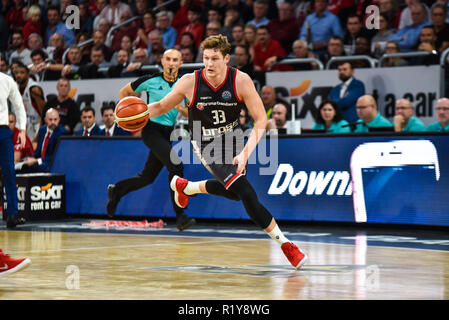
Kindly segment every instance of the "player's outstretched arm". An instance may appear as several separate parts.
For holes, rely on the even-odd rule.
[[[184,97],[190,98],[188,96],[194,85],[194,74],[186,74],[175,84],[169,94],[159,101],[152,103],[148,105],[149,113],[149,117],[153,118],[166,113],[179,104],[183,101]]]

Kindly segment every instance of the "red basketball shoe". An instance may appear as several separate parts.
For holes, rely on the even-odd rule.
[[[175,175],[172,179],[170,184],[170,188],[174,191],[174,198],[175,202],[178,206],[182,208],[186,208],[188,203],[189,197],[188,195],[187,195],[183,192],[188,183],[188,180]]]
[[[307,255],[300,251],[300,249],[294,244],[290,242],[286,242],[281,245],[281,248],[287,258],[292,265],[294,267],[299,270],[305,263],[307,260]]]
[[[29,266],[31,262],[31,260],[27,258],[19,259],[13,259],[8,255],[3,253],[0,248],[0,277],[2,277],[12,273],[16,272]]]

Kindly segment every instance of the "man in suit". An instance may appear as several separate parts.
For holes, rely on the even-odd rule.
[[[361,81],[354,78],[354,70],[350,62],[343,62],[338,65],[338,76],[342,83],[332,88],[328,98],[335,101],[343,113],[345,120],[351,123],[357,121],[358,118],[356,110],[356,105],[357,99],[365,94],[365,86]]]
[[[85,106],[81,111],[81,121],[83,125],[82,129],[79,130],[75,132],[75,136],[100,136],[104,135],[104,133],[96,123],[95,118],[95,111],[92,107],[88,106]]]
[[[38,143],[36,148],[32,157],[25,159],[21,172],[48,172],[50,168],[50,163],[56,148],[59,137],[67,133],[64,127],[60,123],[60,119],[58,111],[52,108],[46,112],[44,120],[46,125],[41,127],[38,133]]]
[[[115,122],[114,110],[115,106],[110,104],[105,104],[101,109],[102,116],[102,120],[104,124],[104,128],[102,129],[103,135],[110,137],[115,136],[132,136],[131,132],[125,130],[117,126]]]

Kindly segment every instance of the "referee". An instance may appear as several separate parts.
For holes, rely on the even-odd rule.
[[[183,165],[179,157],[173,162],[170,157],[177,157],[176,153],[172,151],[172,144],[170,137],[179,111],[187,117],[187,109],[178,106],[168,112],[157,117],[149,120],[147,124],[142,130],[142,139],[145,144],[150,150],[149,154],[142,172],[133,177],[118,182],[108,186],[108,201],[106,206],[106,210],[109,217],[113,217],[118,203],[122,197],[131,192],[153,183],[156,178],[165,165],[169,174],[168,179],[168,183],[175,176],[183,176]],[[135,96],[144,91],[147,92],[148,98],[147,103],[158,101],[169,93],[174,85],[178,80],[178,72],[179,68],[182,64],[181,53],[175,49],[169,49],[164,52],[161,62],[163,67],[163,73],[145,76],[139,78],[134,81],[129,83],[119,91],[119,98],[121,99],[127,96]],[[181,231],[191,226],[195,223],[195,219],[190,218],[184,213],[183,209],[175,203],[173,191],[169,188],[171,195],[172,205],[176,215],[176,222],[178,230]]]
[[[18,141],[24,148],[26,141],[26,114],[21,95],[16,82],[10,77],[5,74],[0,72],[0,166],[3,177],[4,184],[6,192],[7,204],[7,228],[15,228],[16,225],[25,223],[25,219],[18,216],[18,203],[15,171],[14,164],[14,151],[12,138],[13,134],[8,125],[9,121],[8,112],[8,100],[11,102],[15,112],[17,122],[16,125],[19,130]]]

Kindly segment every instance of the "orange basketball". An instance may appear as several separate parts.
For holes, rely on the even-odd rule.
[[[142,129],[147,123],[149,119],[149,111],[146,103],[141,99],[137,97],[131,96],[121,99],[116,105],[114,114],[115,120],[120,127],[128,131],[136,131]]]

